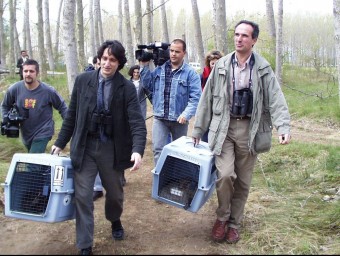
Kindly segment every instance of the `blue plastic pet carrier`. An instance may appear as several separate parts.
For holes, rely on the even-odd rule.
[[[70,158],[47,154],[32,154],[16,153],[13,156],[5,182],[3,185],[5,192],[5,216],[22,219],[45,222],[59,222],[75,218],[74,196],[73,171]]]

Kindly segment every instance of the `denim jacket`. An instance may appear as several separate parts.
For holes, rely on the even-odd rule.
[[[197,107],[201,94],[201,84],[199,74],[187,64],[185,62],[174,74],[171,82],[171,86],[169,108],[169,121],[177,121],[177,119],[181,114],[188,121],[195,115]],[[141,71],[142,86],[150,91],[152,100],[154,116],[162,119],[164,116],[164,99],[165,77],[165,68],[166,62],[161,66],[159,66],[151,72],[148,66],[143,67]]]

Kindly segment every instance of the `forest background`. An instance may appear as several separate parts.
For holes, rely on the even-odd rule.
[[[340,1],[334,0],[332,4],[333,12],[308,12],[308,4],[305,12],[287,13],[282,1],[261,0],[253,1],[262,7],[263,12],[239,10],[227,15],[229,4],[237,2],[242,7],[248,1],[210,1],[211,10],[194,15],[194,10],[201,10],[200,1],[191,1],[189,5],[180,3],[176,0],[114,1],[110,2],[118,12],[114,14],[100,5],[104,0],[75,1],[69,0],[57,1],[57,8],[46,9],[52,1],[0,0],[0,59],[5,72],[0,79],[0,102],[7,87],[19,79],[14,68],[21,49],[28,49],[29,54],[42,64],[41,80],[53,85],[67,100],[73,84],[72,79],[83,70],[89,57],[95,56],[95,48],[105,39],[120,39],[128,51],[129,63],[122,71],[126,76],[128,66],[135,62],[134,55],[137,45],[160,41],[167,42],[176,37],[184,38],[188,44],[187,61],[201,62],[207,50],[218,49],[226,53],[233,50],[233,26],[241,19],[253,20],[260,25],[260,37],[254,50],[265,56],[271,63],[280,80],[292,116],[292,143],[283,147],[277,145],[277,137],[273,135],[273,146],[271,151],[259,156],[241,230],[242,239],[237,245],[215,244],[209,238],[215,216],[214,212],[217,202],[215,194],[196,215],[151,200],[152,177],[149,172],[153,167],[151,147],[151,132],[152,118],[147,120],[148,133],[147,146],[142,169],[136,173],[127,172],[126,200],[123,221],[126,225],[127,239],[121,243],[113,243],[103,209],[105,200],[97,200],[95,207],[95,254],[245,254],[340,254],[340,114],[337,60],[337,42],[339,38],[336,24]],[[0,217],[0,254],[76,254],[74,220],[50,225],[4,217],[3,213]],[[0,183],[4,182],[12,156],[16,152],[26,152],[19,138],[13,140],[0,135]],[[4,213],[4,190],[0,187],[0,212]],[[55,116],[57,135],[62,121],[57,112]],[[148,104],[148,117],[152,117],[152,106]],[[52,13],[58,19],[49,19],[46,13]],[[54,136],[48,147],[56,140]],[[330,0],[325,0],[324,5],[328,5]],[[135,8],[141,2],[142,8]],[[143,22],[138,22],[140,15]]]
[[[257,22],[260,26],[260,39],[256,45],[255,50],[266,57],[272,65],[281,84],[282,70],[284,65],[312,67],[320,71],[320,67],[335,67],[337,56],[336,51],[335,12],[331,13],[331,8],[339,1],[335,0],[331,6],[330,0],[326,0],[322,6],[315,10],[315,3],[311,4],[306,1],[301,1],[297,4],[290,1],[284,4],[283,0],[273,1],[274,0],[240,1],[214,0],[210,1],[184,0],[179,3],[173,0],[120,0],[112,1],[100,0],[61,0],[57,1],[43,0],[30,1],[26,0],[0,0],[0,59],[3,66],[8,68],[11,74],[15,74],[15,65],[21,49],[27,49],[30,57],[38,60],[41,65],[41,78],[45,77],[47,70],[52,71],[66,70],[68,78],[68,87],[71,92],[75,77],[84,67],[88,63],[88,59],[96,55],[96,50],[102,41],[109,39],[119,39],[127,49],[128,66],[135,64],[135,51],[140,44],[149,44],[156,41],[169,42],[175,38],[183,38],[187,43],[188,47],[187,62],[199,62],[203,68],[205,54],[212,49],[217,49],[226,54],[233,50],[233,27],[240,19],[248,19]],[[285,7],[290,11],[285,14]]]

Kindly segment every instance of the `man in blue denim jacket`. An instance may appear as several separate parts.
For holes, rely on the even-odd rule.
[[[195,115],[197,107],[201,94],[201,84],[199,75],[191,66],[184,62],[184,58],[186,53],[186,43],[181,39],[174,39],[170,45],[170,60],[166,61],[163,65],[156,67],[154,71],[150,71],[148,66],[144,61],[141,73],[143,87],[150,91],[152,100],[154,118],[152,132],[152,136],[154,159],[154,164],[156,165],[163,148],[168,142],[169,132],[174,140],[187,135],[189,120]]]

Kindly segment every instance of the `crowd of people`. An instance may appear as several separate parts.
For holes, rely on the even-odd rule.
[[[239,231],[249,191],[257,154],[271,150],[272,126],[278,130],[278,144],[288,144],[290,140],[290,117],[287,104],[280,86],[268,61],[252,50],[259,37],[259,26],[252,21],[242,20],[234,27],[234,50],[226,55],[217,50],[208,51],[205,60],[205,66],[200,75],[184,61],[187,53],[186,42],[177,38],[171,41],[169,48],[169,59],[155,67],[151,60],[137,59],[138,63],[128,70],[129,79],[124,77],[121,72],[127,61],[125,47],[118,40],[107,40],[101,44],[91,64],[76,78],[68,107],[63,99],[53,87],[38,80],[39,66],[35,60],[29,59],[26,51],[22,51],[22,63],[18,64],[22,69],[21,81],[14,84],[7,90],[2,105],[2,116],[5,120],[12,105],[16,103],[21,113],[29,111],[28,118],[20,124],[22,140],[29,153],[45,152],[47,144],[54,135],[54,127],[52,107],[58,110],[63,119],[62,126],[51,149],[54,154],[59,154],[70,141],[70,156],[74,169],[74,179],[76,219],[76,245],[82,255],[93,255],[94,227],[94,201],[102,196],[105,189],[105,217],[111,224],[112,240],[121,240],[125,238],[125,230],[121,221],[124,202],[125,169],[135,171],[140,168],[146,144],[146,119],[147,101],[151,102],[153,111],[152,140],[153,159],[155,167],[165,145],[169,143],[169,139],[174,140],[187,135],[190,120],[195,117],[193,129],[191,136],[195,146],[202,141],[207,142],[214,155],[217,172],[216,187],[218,202],[216,210],[216,219],[212,228],[211,237],[216,242],[236,243],[240,238]]]

